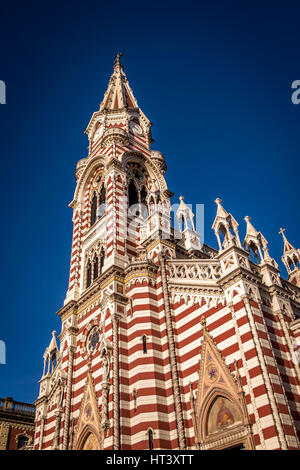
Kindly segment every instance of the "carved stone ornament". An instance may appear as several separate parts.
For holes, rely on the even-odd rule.
[[[84,394],[81,403],[79,417],[75,428],[75,432],[73,449],[80,450],[98,450],[103,449],[103,438],[101,428],[101,420],[97,398],[91,373],[89,369]]]
[[[215,343],[207,330],[205,318],[202,318],[203,335],[201,357],[199,371],[199,379],[197,389],[197,397],[195,401],[192,394],[192,402],[193,418],[196,442],[200,449],[219,449],[238,446],[249,449],[253,448],[251,429],[237,367],[235,376],[231,373]]]

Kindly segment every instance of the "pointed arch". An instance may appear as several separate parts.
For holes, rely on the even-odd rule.
[[[198,418],[198,423],[199,431],[205,440],[214,434],[225,431],[231,430],[243,424],[243,413],[239,403],[235,400],[229,392],[222,388],[216,387],[208,394],[201,409],[201,412]]]
[[[145,220],[147,218],[148,214],[148,203],[147,201],[148,193],[146,189],[145,185],[143,185],[140,192],[141,208],[142,216]]]
[[[125,171],[128,163],[131,162],[135,162],[139,163],[144,166],[151,179],[155,179],[158,183],[160,188],[160,191],[165,192],[168,188],[164,177],[151,159],[152,158],[146,156],[140,152],[134,151],[128,151],[123,154],[122,159],[122,165]]]
[[[92,279],[92,265],[90,259],[87,264],[86,271],[86,288],[87,288],[91,285]]]
[[[106,191],[105,186],[106,185],[102,184],[99,195],[99,200],[98,215],[100,219],[103,216],[105,212],[106,198]]]
[[[128,186],[128,202],[129,208],[139,203],[138,190],[136,185],[133,179],[131,179]]]
[[[147,339],[146,335],[143,335],[142,339],[143,349],[143,353],[146,354],[147,354]]]
[[[226,224],[220,222],[217,230],[220,238],[222,247],[225,248],[231,244],[235,238],[235,235],[232,224],[229,222]]]
[[[254,242],[252,239],[247,247],[247,248],[249,252],[251,258],[253,256],[256,263],[259,264],[258,247]]]
[[[153,450],[154,448],[154,441],[153,443],[154,439],[153,438],[154,434],[152,428],[149,428],[147,432],[148,440],[148,446],[149,450]]]
[[[102,273],[105,260],[105,251],[103,247],[102,246],[100,253],[100,257],[99,272],[101,276]]]
[[[221,353],[218,349],[207,329],[206,325],[206,321],[203,316],[201,322],[203,326],[203,338],[201,346],[201,357],[199,371],[199,379],[197,387],[197,397],[195,401],[192,405],[195,436],[196,441],[200,449],[219,449],[232,447],[238,445],[249,449],[253,449],[253,441],[250,422],[244,397],[237,364],[234,363],[235,371],[235,375],[232,374]]]
[[[143,185],[141,189],[141,203],[147,204],[146,203],[147,197],[147,193],[148,194],[146,189],[144,185]]]
[[[89,191],[90,185],[94,175],[98,172],[102,171],[106,163],[107,159],[104,155],[99,155],[90,160],[86,160],[85,164],[84,169],[77,183],[74,195],[73,201],[70,203],[70,207],[73,207],[76,202],[84,202],[84,197],[88,189]]]
[[[93,280],[94,280],[98,277],[99,273],[99,263],[98,256],[96,255],[93,261]]]
[[[225,210],[221,204],[222,200],[218,197],[215,201],[217,205],[217,213],[212,227],[218,240],[219,248],[221,251],[225,249],[230,246],[235,245],[241,247],[241,244],[238,231],[238,224],[234,217]],[[221,234],[224,238],[222,242],[221,238]]]
[[[101,419],[98,402],[94,381],[92,376],[91,369],[88,369],[87,379],[86,381],[85,388],[81,402],[79,416],[76,424],[74,440],[74,449],[81,450],[85,449],[90,450],[99,450],[103,448],[103,436],[101,428]]]
[[[89,424],[88,423],[82,431],[81,430],[81,435],[80,435],[76,446],[76,450],[101,450],[101,444],[97,432],[93,426]]]
[[[93,226],[95,223],[97,219],[97,195],[95,191],[94,190],[93,196],[91,202],[91,207],[90,222],[90,226]]]

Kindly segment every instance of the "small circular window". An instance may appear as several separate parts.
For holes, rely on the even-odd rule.
[[[100,335],[98,327],[94,327],[90,332],[87,338],[87,349],[88,353],[93,353],[95,350],[98,344],[100,339]]]

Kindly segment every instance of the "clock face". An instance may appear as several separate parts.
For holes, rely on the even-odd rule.
[[[130,124],[130,128],[132,132],[138,134],[138,135],[142,135],[143,133],[142,129],[139,124],[134,121],[131,121]]]
[[[95,142],[100,138],[103,133],[104,127],[103,129],[103,124],[101,123],[99,123],[94,134],[93,141],[94,142]]]

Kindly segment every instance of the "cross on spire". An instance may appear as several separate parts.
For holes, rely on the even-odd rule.
[[[280,227],[280,231],[277,233],[282,234],[282,235],[285,239],[285,236],[284,231],[287,229],[283,228],[285,229],[281,228]]]
[[[283,228],[280,228],[280,231],[278,233],[282,235],[284,243],[284,253],[287,252],[291,251],[296,249],[290,244],[285,235],[284,232],[287,229]]]

